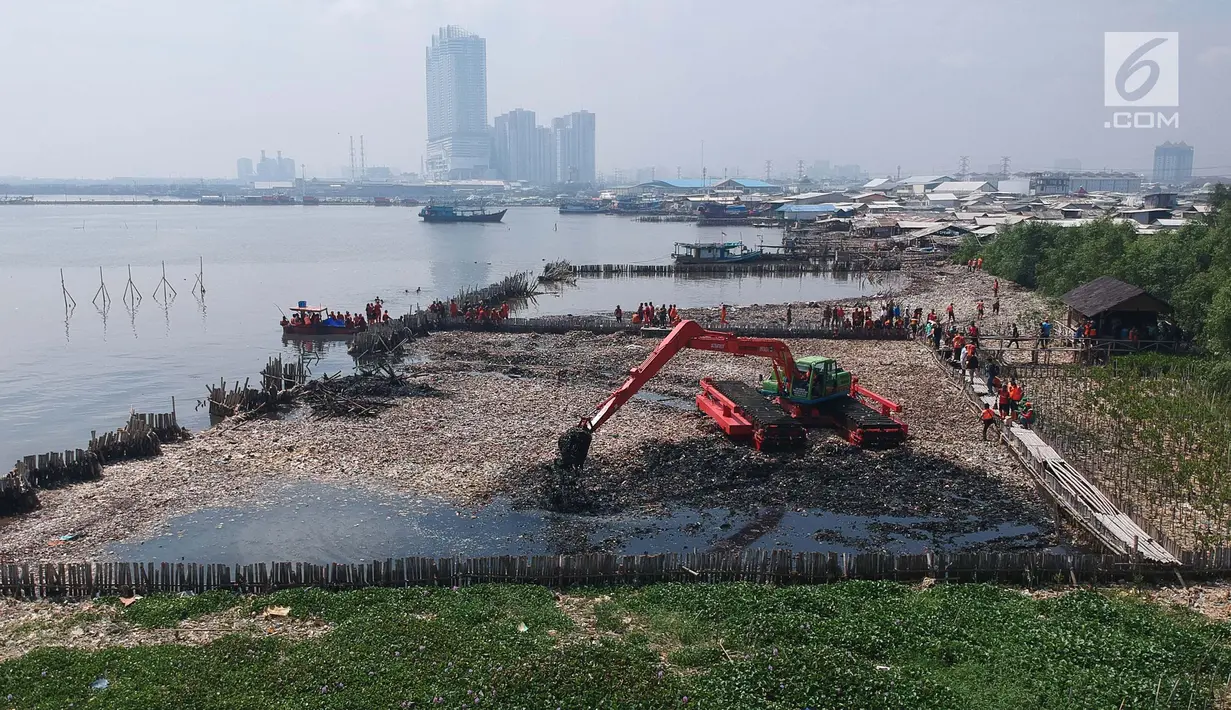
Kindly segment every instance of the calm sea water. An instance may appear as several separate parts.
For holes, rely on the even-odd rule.
[[[474,285],[485,285],[517,270],[540,269],[545,261],[563,258],[575,263],[668,263],[674,241],[723,240],[722,231],[683,223],[646,224],[604,215],[560,215],[548,208],[513,208],[498,225],[431,225],[422,223],[411,208],[358,206],[280,207],[5,205],[0,212],[0,468],[26,454],[84,446],[92,429],[112,429],[123,423],[129,410],[168,412],[174,395],[183,424],[199,429],[208,424],[206,412],[192,410],[209,382],[255,377],[269,356],[283,352],[295,358],[297,344],[282,342],[278,311],[300,299],[354,312],[379,294],[395,315]],[[525,315],[608,313],[618,302],[627,309],[647,300],[687,307],[843,298],[884,290],[886,283],[811,277],[583,279],[558,295],[541,296]],[[312,367],[316,373],[350,369],[344,343],[308,343],[323,358]],[[777,230],[725,229],[726,239],[778,243]],[[179,293],[166,307],[154,299],[164,263],[167,281]],[[134,311],[123,304],[129,270],[143,299]],[[100,286],[100,270],[112,302],[105,314],[91,302]],[[66,320],[59,272],[78,306]],[[204,264],[205,299],[191,293],[200,262]]]

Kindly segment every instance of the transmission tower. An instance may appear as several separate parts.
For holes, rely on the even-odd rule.
[[[797,163],[797,182],[801,182],[805,176],[805,169],[803,160],[799,160]]]
[[[966,180],[969,174],[969,155],[963,155],[959,157],[959,167],[958,174],[960,180]]]
[[[772,160],[765,160],[765,178],[766,182],[769,182],[771,178],[772,164]]]
[[[360,151],[359,176],[361,180],[366,180],[366,165],[364,149],[364,136],[360,135]]]
[[[1006,178],[1010,177],[1011,160],[1010,156],[1001,156],[1001,177]]]
[[[351,182],[355,182],[356,164],[355,149],[353,135],[350,138],[350,162]]]
[[[682,178],[682,168],[679,166],[677,166],[677,180]]]

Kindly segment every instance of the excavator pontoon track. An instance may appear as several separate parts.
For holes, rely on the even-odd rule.
[[[770,448],[787,448],[805,445],[807,436],[806,428],[754,388],[743,382],[727,380],[714,381],[707,378],[701,381],[702,392],[698,397],[698,407],[714,418],[728,434],[736,436],[743,431],[724,424],[721,418],[715,415],[705,400],[719,404],[725,399],[736,420],[741,416],[749,422],[754,444],[757,449]]]

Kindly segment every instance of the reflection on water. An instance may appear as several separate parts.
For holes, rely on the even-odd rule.
[[[964,550],[994,545],[998,549],[1039,549],[1040,533],[1033,526],[1008,524],[986,527],[973,520],[964,525],[927,517],[865,517],[818,510],[767,509],[740,513],[718,509],[680,509],[669,515],[586,515],[515,509],[503,498],[477,508],[458,508],[437,498],[382,495],[325,485],[297,484],[281,488],[263,504],[234,508],[207,509],[170,520],[163,534],[148,540],[115,544],[110,550],[120,559],[238,563],[278,560],[309,561],[318,563],[406,556],[454,556],[561,554],[601,551],[630,554],[768,548],[821,552]]]

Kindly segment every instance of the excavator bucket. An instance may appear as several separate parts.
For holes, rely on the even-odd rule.
[[[558,438],[559,459],[560,465],[566,469],[573,470],[579,470],[585,462],[593,437],[592,432],[582,427],[576,426],[570,428]]]

